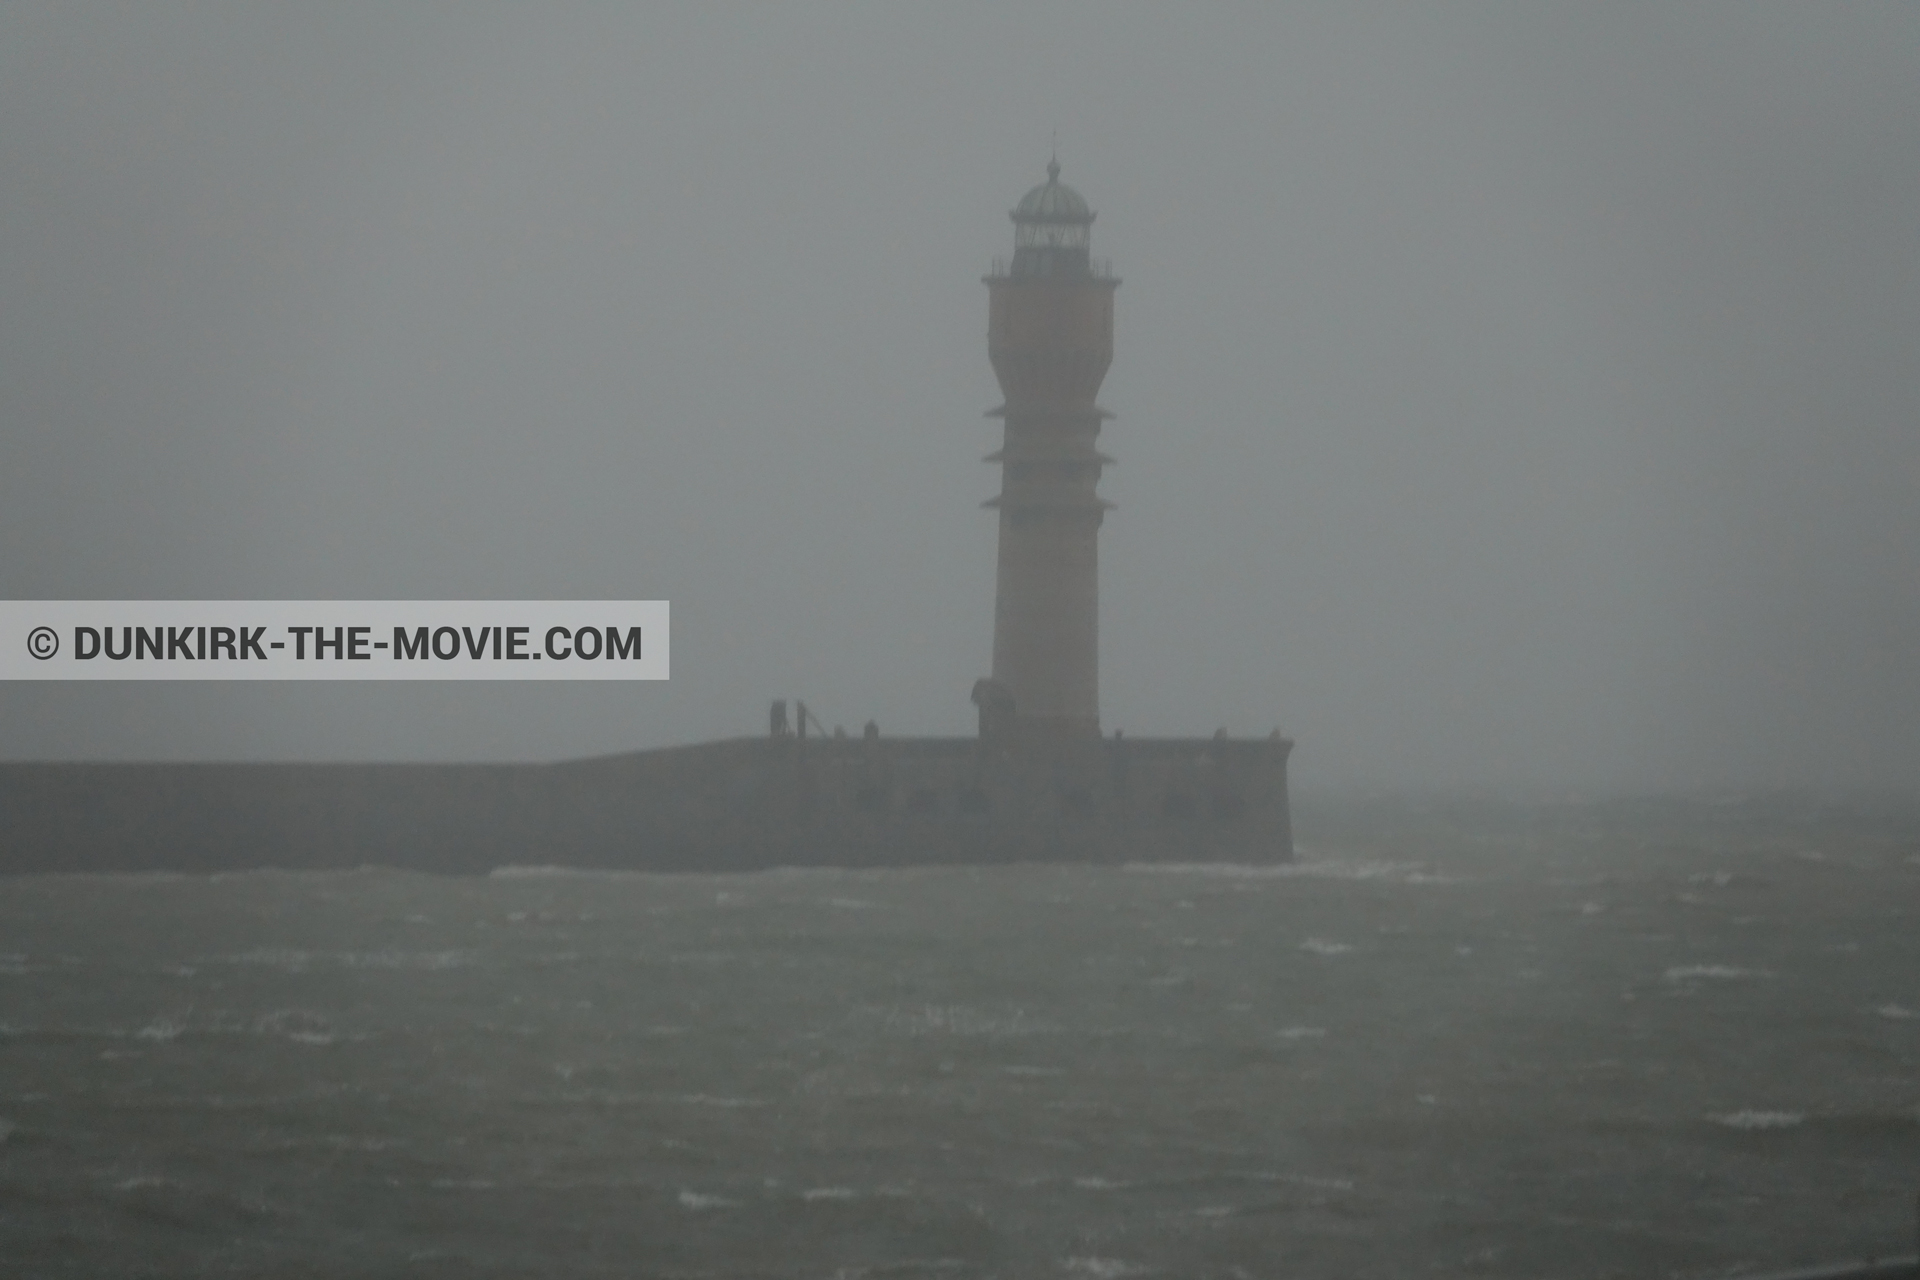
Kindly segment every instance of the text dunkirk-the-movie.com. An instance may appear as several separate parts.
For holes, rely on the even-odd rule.
[[[307,601],[56,600],[0,602],[0,680],[508,680],[667,680],[669,675],[669,605],[667,601],[388,601]]]

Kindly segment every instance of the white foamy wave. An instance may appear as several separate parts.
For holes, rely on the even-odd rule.
[[[804,1201],[840,1201],[858,1199],[860,1193],[851,1188],[838,1186],[807,1189],[801,1194]]]
[[[45,873],[40,878],[52,881],[77,881],[86,883],[90,886],[142,888],[155,884],[179,882],[189,879],[188,873],[159,871],[119,871],[115,872],[69,872]]]
[[[1315,938],[1310,938],[1300,944],[1299,950],[1322,956],[1330,956],[1344,954],[1352,951],[1353,947],[1349,944]]]
[[[1281,1039],[1295,1040],[1324,1038],[1328,1032],[1323,1028],[1304,1026],[1289,1026],[1276,1033]]]
[[[324,1045],[333,1043],[338,1037],[335,1030],[324,1016],[307,1010],[295,1009],[283,1009],[257,1017],[249,1029],[256,1034],[278,1036],[305,1045]]]
[[[1746,1109],[1731,1113],[1710,1115],[1706,1118],[1711,1122],[1727,1128],[1744,1131],[1772,1130],[1796,1127],[1806,1121],[1805,1113],[1783,1111]]]
[[[1879,1007],[1876,1011],[1882,1018],[1901,1020],[1920,1018],[1920,1013],[1895,1003],[1889,1003]]]
[[[1076,1257],[1067,1258],[1064,1269],[1070,1274],[1093,1277],[1097,1280],[1118,1280],[1122,1277],[1143,1274],[1144,1268],[1124,1261],[1097,1257]]]
[[[444,970],[472,965],[478,958],[475,952],[463,950],[449,950],[426,952],[388,951],[342,954],[341,961],[346,967],[353,968]]]
[[[723,1197],[698,1193],[688,1190],[683,1190],[679,1193],[678,1201],[681,1206],[690,1211],[702,1211],[735,1207],[737,1202]]]
[[[240,954],[216,958],[214,962],[235,965],[255,965],[300,973],[316,967],[331,966],[354,969],[380,969],[437,971],[468,966],[476,962],[478,953],[465,950],[450,950],[427,952],[388,950],[365,952],[318,952],[294,949],[264,948]]]
[[[1274,1176],[1276,1181],[1323,1190],[1349,1192],[1354,1189],[1355,1184],[1352,1179],[1320,1176],[1283,1174]]]
[[[1369,881],[1376,880],[1416,885],[1460,883],[1459,878],[1430,872],[1419,864],[1382,861],[1352,862],[1318,861],[1259,866],[1213,863],[1127,863],[1122,869],[1134,873],[1201,876],[1226,879],[1249,880],[1308,878]]]
[[[136,1039],[161,1043],[168,1043],[179,1037],[186,1029],[185,1023],[161,1017],[155,1019],[134,1033]]]
[[[968,1037],[998,1037],[1031,1035],[1055,1030],[1050,1026],[1036,1023],[1021,1010],[1015,1010],[1010,1014],[997,1014],[960,1005],[928,1005],[916,1010],[887,1009],[880,1012],[889,1027],[913,1035],[935,1034]]]
[[[1664,979],[1669,982],[1679,982],[1703,980],[1739,980],[1772,977],[1769,971],[1732,966],[1715,964],[1669,967],[1664,974]]]
[[[149,1188],[176,1187],[182,1185],[175,1180],[153,1175],[138,1175],[124,1179],[115,1184],[119,1191],[132,1191]]]
[[[497,867],[488,872],[488,879],[498,880],[553,879],[615,879],[632,878],[649,874],[645,872],[621,869],[571,867],[552,864],[531,864]]]

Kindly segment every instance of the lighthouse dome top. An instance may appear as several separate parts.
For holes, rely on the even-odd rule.
[[[1096,217],[1084,198],[1075,190],[1059,181],[1060,166],[1056,159],[1048,165],[1048,181],[1031,189],[1010,214],[1015,222],[1054,222],[1089,223]]]

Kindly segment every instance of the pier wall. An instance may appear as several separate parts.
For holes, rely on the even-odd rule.
[[[1285,740],[1155,739],[1092,742],[1044,752],[995,749],[975,738],[838,739],[786,736],[729,740],[551,764],[261,764],[21,763],[0,765],[0,873],[323,869],[377,865],[440,873],[479,874],[511,864],[671,871],[744,871],[780,866],[888,866],[944,863],[1194,861],[1273,863],[1292,857]]]

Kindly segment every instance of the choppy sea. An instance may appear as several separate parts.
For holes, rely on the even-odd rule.
[[[1294,867],[1016,868],[670,876],[512,869],[479,880],[391,872],[0,878],[0,1273],[12,1276],[1231,1277],[1714,1276],[1910,1250],[1920,1173],[1920,836],[1881,828],[1605,822],[1587,814],[1479,819],[1401,811],[1390,821],[1334,821]]]

